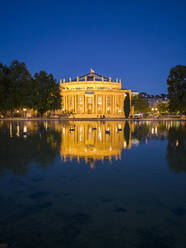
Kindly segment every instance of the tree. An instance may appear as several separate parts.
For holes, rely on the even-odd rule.
[[[133,97],[132,98],[132,104],[134,107],[134,111],[138,113],[141,112],[148,112],[149,110],[149,105],[148,100],[144,98],[140,93],[139,95],[137,95]]]
[[[129,93],[126,93],[126,96],[124,102],[124,109],[125,117],[128,118],[130,113],[130,98]]]
[[[169,107],[170,111],[173,112],[177,112],[186,113],[186,66],[181,65],[177,65],[171,69],[167,80],[168,88]]]
[[[50,110],[56,110],[61,108],[61,98],[59,84],[58,85],[55,79],[54,79],[52,74],[47,74],[47,73],[43,71],[39,71],[41,72],[35,74],[34,77],[34,88],[35,92],[34,103],[34,109],[38,111],[38,112],[41,116],[46,112]]]
[[[16,108],[32,107],[32,99],[33,95],[31,94],[32,84],[32,77],[30,73],[26,67],[25,63],[16,61],[13,61],[10,66],[10,72],[11,88],[14,102],[13,108],[15,109]]]
[[[164,113],[168,111],[168,103],[160,102],[162,103],[159,103],[157,107],[158,107],[158,111],[161,113]]]
[[[2,112],[6,111],[3,109],[5,109],[6,93],[6,84],[4,74],[5,67],[1,62],[0,65],[0,111]]]
[[[13,111],[16,109],[26,107],[31,107],[32,103],[32,96],[31,92],[32,84],[32,79],[31,75],[26,67],[26,65],[17,61],[13,61],[10,65],[9,67],[4,65],[0,64],[0,99],[1,97],[0,104],[0,109],[5,112],[8,111],[13,115]]]

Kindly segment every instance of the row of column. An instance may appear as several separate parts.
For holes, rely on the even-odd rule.
[[[90,96],[86,95],[71,95],[73,96],[67,95],[69,96],[63,96],[63,106],[64,110],[72,111],[77,114],[80,113],[87,113],[89,112],[88,107],[88,98],[92,98],[91,109],[91,114],[105,114],[109,113],[112,114],[116,114],[120,110],[121,113],[123,113],[123,109],[124,95],[96,95]],[[98,104],[98,97],[101,97],[101,104]],[[110,97],[110,104],[108,104],[108,97]],[[81,101],[80,99],[81,96]]]

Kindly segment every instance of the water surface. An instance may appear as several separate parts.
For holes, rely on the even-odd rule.
[[[95,248],[132,247],[141,248],[145,247],[186,248],[186,123],[177,121],[167,122],[146,122],[142,121],[130,122],[59,122],[55,121],[47,122],[24,121],[16,122],[6,122],[0,121],[0,244],[7,244],[10,248],[56,247]]]

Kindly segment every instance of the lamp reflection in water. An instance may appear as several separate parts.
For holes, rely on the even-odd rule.
[[[105,158],[106,159],[111,162],[113,158],[117,159],[121,159],[121,155],[122,149],[131,149],[131,132],[130,123],[127,123],[127,130],[125,130],[126,122],[113,122],[115,121],[107,122],[101,122],[78,121],[74,122],[69,122],[69,124],[63,127],[60,153],[62,158],[66,161],[68,160],[72,161],[75,157],[79,163],[83,159],[86,163],[90,163],[90,167],[94,169],[95,161],[101,161],[103,162]],[[68,132],[71,127],[75,128],[73,132]],[[118,130],[122,130],[119,133]],[[127,135],[124,134],[127,132]],[[109,129],[109,133],[107,132]]]

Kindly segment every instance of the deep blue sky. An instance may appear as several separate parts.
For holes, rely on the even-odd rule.
[[[0,0],[0,62],[8,64],[15,59],[25,62],[32,74],[41,70],[45,70],[54,74],[57,79],[64,77],[82,75],[88,72],[92,67],[98,73],[107,76],[122,78],[122,83],[124,88],[155,94],[167,92],[166,81],[170,68],[178,64],[182,64],[186,65],[186,0],[149,0],[145,1],[141,0],[120,1],[116,0],[110,1],[92,0],[80,1],[82,0],[67,1],[27,0],[14,0],[10,1]]]

